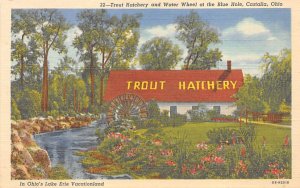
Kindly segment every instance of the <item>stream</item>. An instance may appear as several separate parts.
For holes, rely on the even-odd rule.
[[[95,147],[99,145],[99,142],[95,133],[96,130],[104,131],[106,124],[102,124],[96,121],[97,122],[92,122],[89,126],[80,128],[44,133],[34,135],[34,139],[39,146],[47,151],[51,161],[51,166],[53,167],[58,165],[62,165],[67,171],[70,176],[74,179],[131,179],[130,175],[124,174],[113,176],[109,176],[98,174],[91,174],[86,172],[80,161],[83,157],[75,155],[76,151],[80,151]]]

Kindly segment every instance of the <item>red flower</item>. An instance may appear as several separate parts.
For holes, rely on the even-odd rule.
[[[289,143],[289,138],[287,134],[284,140],[284,146],[287,147],[288,147]]]
[[[156,156],[152,154],[149,154],[148,157],[148,159],[152,162],[156,160]]]
[[[166,164],[169,166],[176,166],[176,163],[174,161],[170,160],[166,161]]]
[[[153,144],[158,146],[162,145],[162,141],[160,139],[156,139],[152,141]]]
[[[226,161],[221,157],[215,156],[217,157],[214,158],[214,162],[217,164],[222,164]]]
[[[236,143],[236,137],[232,137],[232,144],[235,145]]]
[[[244,157],[246,156],[246,148],[244,146],[241,150],[241,156]]]
[[[275,175],[279,175],[280,174],[280,170],[278,169],[272,169],[271,172],[271,174]]]
[[[196,168],[195,167],[189,170],[189,171],[191,175],[195,175],[197,172]]]
[[[185,164],[182,165],[181,173],[184,174],[186,173],[187,168]]]
[[[216,149],[218,151],[222,151],[223,149],[223,145],[219,144]]]
[[[202,142],[198,144],[197,143],[196,147],[201,150],[207,150],[208,149],[208,145],[203,142]]]
[[[207,162],[211,162],[211,157],[209,156],[205,156],[207,157],[204,157],[201,159],[202,163]]]
[[[161,155],[164,156],[168,157],[169,156],[173,156],[173,152],[170,148],[170,150],[159,150],[161,151]]]
[[[247,165],[243,162],[245,161],[240,160],[239,163],[238,171],[240,171],[244,173],[247,173]]]
[[[200,164],[197,164],[197,169],[199,170],[203,170],[204,168],[204,166]]]

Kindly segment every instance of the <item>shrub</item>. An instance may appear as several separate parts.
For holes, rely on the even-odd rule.
[[[207,132],[207,136],[209,140],[209,143],[214,144],[219,144],[227,141],[227,143],[232,143],[232,138],[236,131],[237,130],[226,128],[217,128],[219,129],[214,129],[210,130]]]
[[[161,122],[155,119],[148,119],[143,122],[143,127],[146,128],[157,128],[162,127],[162,126]]]
[[[11,119],[16,120],[21,119],[21,114],[16,103],[14,99],[12,97],[11,104]]]
[[[180,126],[185,124],[187,120],[187,116],[185,115],[179,114],[175,114],[177,115],[172,115],[174,116],[170,117],[167,123],[167,126],[174,126],[172,127]]]
[[[159,118],[160,114],[160,109],[156,101],[155,100],[151,100],[148,104],[147,106],[148,112],[148,118]]]
[[[41,94],[37,91],[35,90],[25,89],[24,93],[22,93],[22,95],[18,101],[17,102],[18,107],[21,113],[22,118],[25,119],[39,116],[41,113]]]

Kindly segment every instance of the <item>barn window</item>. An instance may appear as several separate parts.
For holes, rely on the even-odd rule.
[[[220,115],[220,109],[221,111],[220,106],[213,106],[213,110],[215,111],[217,115]]]
[[[177,114],[177,106],[170,106],[170,116],[173,116]]]
[[[199,106],[192,106],[192,110],[194,111],[198,111],[199,110]]]

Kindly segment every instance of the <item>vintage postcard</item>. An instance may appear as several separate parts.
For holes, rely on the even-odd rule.
[[[1,87],[1,138],[0,187],[173,187],[297,187],[299,183],[299,117],[299,67],[298,63],[300,6],[299,2],[275,1],[219,1],[215,0],[195,1],[145,1],[141,0],[97,1],[36,1],[5,0],[0,3],[1,43],[0,83]]]

